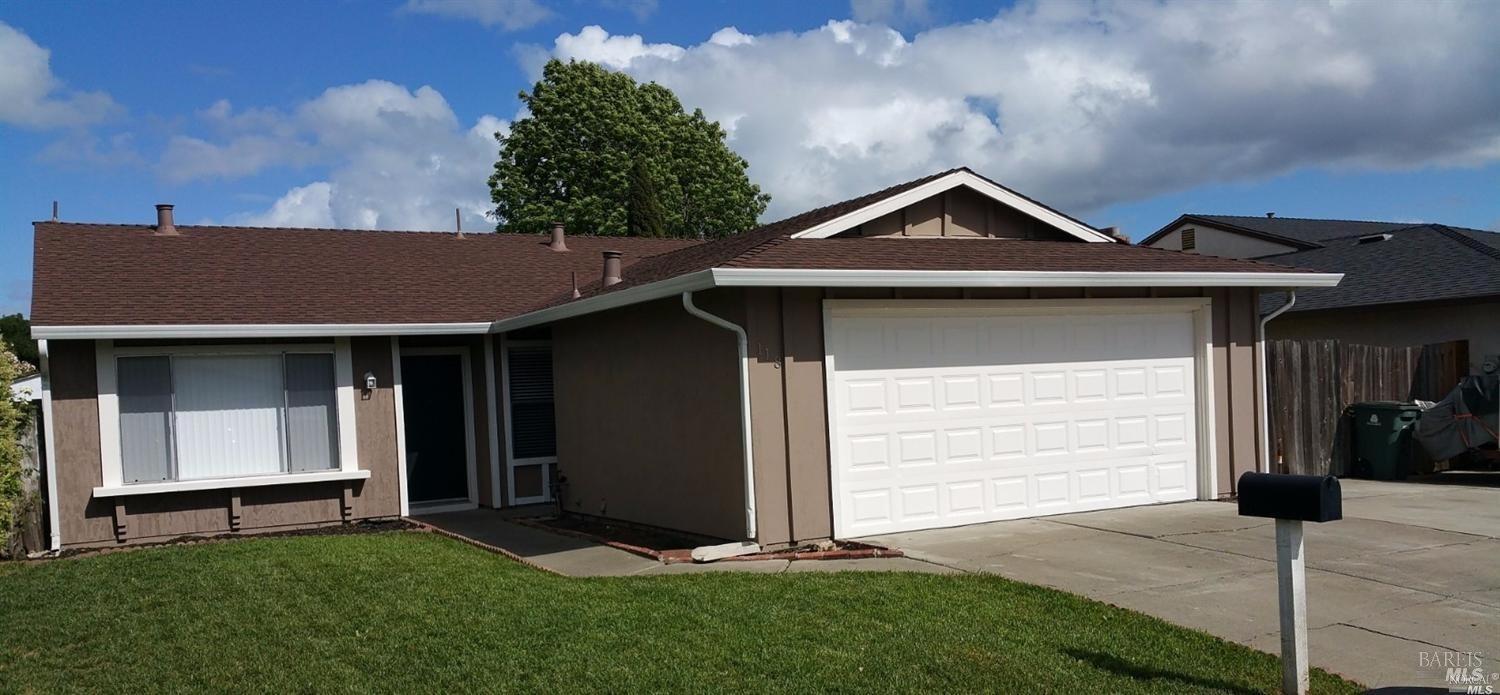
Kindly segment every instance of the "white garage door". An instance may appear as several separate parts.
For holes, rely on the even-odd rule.
[[[880,306],[835,306],[830,310],[829,351],[832,361],[832,425],[836,535],[847,537],[1196,498],[1197,476],[1194,313],[1180,306],[1121,311],[1065,309],[966,308],[893,304]]]

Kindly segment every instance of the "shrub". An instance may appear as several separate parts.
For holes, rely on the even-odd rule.
[[[26,452],[21,440],[28,427],[30,419],[30,405],[12,400],[9,385],[22,374],[22,363],[0,338],[0,390],[0,441],[0,556],[17,546],[13,541],[21,515],[26,508],[23,461]]]

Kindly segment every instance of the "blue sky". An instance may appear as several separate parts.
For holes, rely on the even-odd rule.
[[[0,313],[28,310],[32,228],[59,199],[66,221],[150,222],[154,202],[176,203],[179,222],[446,229],[457,206],[471,227],[481,225],[495,133],[518,116],[516,96],[548,56],[591,59],[674,88],[688,105],[724,122],[756,181],[774,195],[770,219],[951,166],[968,165],[1099,226],[1116,225],[1138,239],[1183,212],[1430,221],[1480,228],[1500,228],[1500,49],[1485,30],[1500,23],[1499,3],[1212,4],[1039,2],[998,8],[989,3],[858,0],[849,4],[536,0],[398,0],[391,2],[239,3],[6,3],[0,16]]]

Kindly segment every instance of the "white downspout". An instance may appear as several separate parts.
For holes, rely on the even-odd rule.
[[[755,493],[750,402],[748,338],[744,329],[736,324],[698,308],[694,303],[692,290],[681,293],[683,307],[689,314],[719,327],[733,332],[737,339],[739,363],[739,381],[744,484],[745,534],[753,549],[745,552],[758,552]],[[747,547],[742,544],[731,544],[736,546]],[[698,550],[693,553],[698,560]],[[715,546],[722,549],[726,546]],[[739,552],[729,554],[744,554]]]
[[[1271,455],[1269,445],[1269,410],[1270,406],[1268,390],[1267,351],[1265,343],[1266,327],[1267,323],[1292,308],[1296,302],[1296,288],[1288,288],[1288,301],[1283,305],[1261,319],[1258,325],[1257,344],[1259,355],[1258,391],[1261,406],[1258,408],[1260,452],[1260,473],[1270,473]]]
[[[61,550],[62,544],[58,490],[56,455],[56,445],[50,368],[51,364],[48,339],[37,340],[40,366],[43,428],[41,433],[45,454],[42,464],[46,473],[46,489],[49,530],[49,547],[51,552],[55,553]]]

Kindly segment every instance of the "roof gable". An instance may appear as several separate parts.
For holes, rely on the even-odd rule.
[[[1114,238],[1092,227],[964,168],[960,168],[934,176],[896,190],[862,205],[845,210],[836,216],[817,222],[790,234],[791,238],[821,239],[834,236],[956,188],[963,187],[1038,220],[1070,236],[1087,242],[1115,243]]]
[[[1151,245],[1183,224],[1196,224],[1290,246],[1299,249],[1311,249],[1323,247],[1328,241],[1389,232],[1413,226],[1411,223],[1259,216],[1210,215],[1188,213],[1180,216],[1139,242],[1139,245]]]

